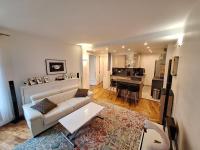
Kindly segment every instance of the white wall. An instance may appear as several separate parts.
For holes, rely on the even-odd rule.
[[[23,84],[23,81],[27,80],[28,77],[42,76],[46,75],[45,60],[46,58],[59,59],[65,59],[66,61],[67,71],[68,73],[72,72],[77,73],[75,72],[80,72],[81,74],[81,48],[78,46],[73,45],[69,45],[64,43],[49,39],[37,36],[30,35],[12,31],[7,31],[7,33],[11,34],[11,36],[3,39],[2,38],[0,47],[5,51],[9,51],[10,53],[10,59],[12,66],[12,73],[9,78],[11,78],[8,80],[14,80],[15,82],[16,92],[19,103],[21,106],[20,86],[24,85]]]
[[[173,77],[173,81],[172,88],[175,95],[173,111],[173,115],[177,123],[179,130],[178,142],[180,150],[195,150],[200,149],[200,144],[199,140],[200,134],[200,121],[199,117],[200,111],[200,102],[199,98],[200,94],[200,83],[199,79],[200,69],[200,22],[199,18],[200,14],[200,4],[198,4],[191,12],[186,21],[185,36],[184,42],[182,47],[178,48],[174,48],[171,44],[168,49],[168,59],[173,56],[177,55],[181,57],[180,58],[178,69],[178,75],[175,77]]]
[[[161,54],[141,54],[140,57],[140,66],[141,68],[145,68],[145,76],[144,85],[150,85],[152,84],[152,80],[154,76],[155,62],[155,60],[158,60],[160,55]]]

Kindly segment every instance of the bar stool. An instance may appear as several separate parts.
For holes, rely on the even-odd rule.
[[[135,85],[129,85],[127,89],[128,90],[127,99],[129,102],[130,104],[133,99],[135,104],[136,103],[137,103],[139,99],[139,86]]]
[[[120,96],[126,100],[127,96],[127,85],[124,84],[120,82],[117,82],[117,94],[116,99],[119,95],[120,93]]]

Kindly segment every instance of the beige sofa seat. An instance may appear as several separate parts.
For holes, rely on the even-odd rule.
[[[91,97],[80,97],[78,98],[72,98],[68,101],[63,102],[64,106],[66,103],[66,105],[70,105],[72,107],[76,110],[83,106],[87,104],[91,101],[90,98]]]
[[[65,115],[70,113],[74,111],[74,110],[71,106],[67,105],[65,105],[57,104],[59,105],[48,113],[44,115],[44,124],[46,125],[51,124],[57,121],[61,118],[65,116]]]
[[[51,124],[56,121],[63,117],[72,112],[89,103],[90,102],[90,98],[88,97],[81,97],[79,98],[72,98],[63,102],[58,104],[58,106],[51,111],[45,115],[44,116],[44,124],[49,125],[47,124]]]

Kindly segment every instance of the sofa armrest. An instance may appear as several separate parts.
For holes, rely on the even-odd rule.
[[[42,112],[41,114],[39,111],[38,111],[32,108],[31,109],[32,104],[25,104],[24,106],[23,104],[23,109],[26,120],[30,120],[31,121],[35,119],[42,118],[43,118]]]
[[[27,104],[23,105],[23,109],[25,118],[28,126],[30,129],[33,136],[35,136],[42,132],[43,130],[44,132],[44,117],[39,111],[35,110],[32,108],[30,107],[34,104],[30,103],[32,104]]]

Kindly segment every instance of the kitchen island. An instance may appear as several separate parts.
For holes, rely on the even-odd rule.
[[[139,99],[142,98],[142,92],[144,80],[144,76],[123,76],[111,75],[110,79],[113,81],[117,82],[116,83],[120,82],[121,83],[126,83],[124,84],[128,86],[127,87],[131,85],[135,85],[139,87]]]

